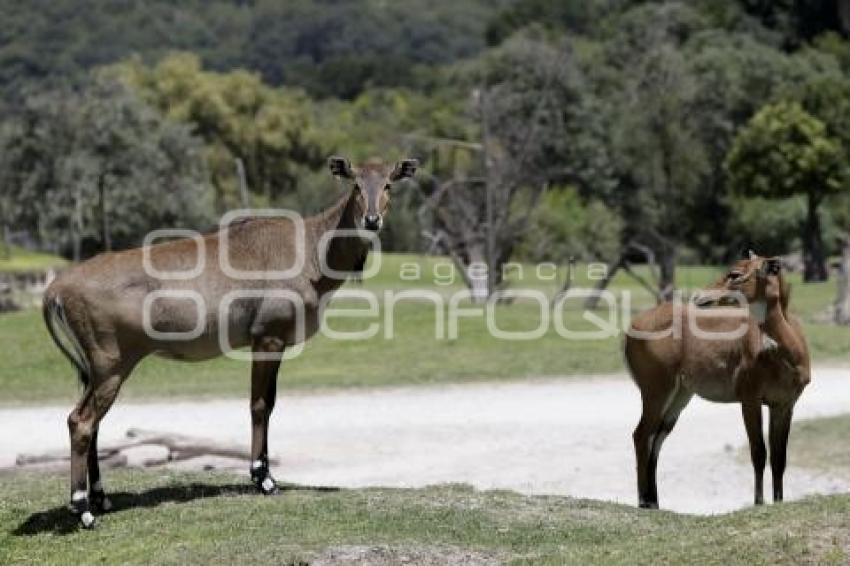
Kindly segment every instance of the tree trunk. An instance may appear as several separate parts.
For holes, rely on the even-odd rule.
[[[845,36],[850,35],[850,0],[837,0],[837,9],[842,32]]]
[[[101,224],[102,240],[104,251],[112,251],[112,246],[110,228],[105,185],[105,175],[101,174],[98,181],[99,199],[99,210],[101,218]]]
[[[660,302],[665,302],[671,300],[675,289],[675,279],[677,258],[676,249],[670,246],[663,245],[659,252],[659,276],[658,287],[659,291],[658,298]]]
[[[73,258],[74,262],[79,262],[81,259],[82,233],[83,226],[82,217],[82,198],[80,190],[78,188],[75,192],[75,211],[72,223],[73,227],[72,241],[73,249]]]
[[[804,282],[827,281],[828,275],[825,254],[821,231],[820,221],[818,213],[819,200],[814,193],[810,193],[808,199],[807,219],[804,226],[803,239]]]
[[[472,296],[472,301],[477,304],[485,303],[491,294],[492,268],[486,260],[486,250],[483,254],[480,250],[471,249],[469,255],[469,265],[464,266],[466,273],[466,277]],[[481,272],[481,265],[487,265],[486,274]]]
[[[846,234],[842,240],[842,255],[838,268],[837,293],[834,308],[834,320],[836,324],[843,325],[850,325],[850,234]]]
[[[9,241],[9,229],[5,222],[2,225],[2,233],[0,233],[0,259],[7,260],[11,259],[11,249]]]
[[[601,293],[606,290],[616,274],[625,264],[625,255],[621,255],[619,259],[614,263],[609,265],[604,278],[597,281],[594,287],[595,293],[586,299],[584,305],[584,310],[595,310],[599,302]]]

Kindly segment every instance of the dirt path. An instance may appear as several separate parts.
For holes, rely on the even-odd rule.
[[[527,493],[550,493],[634,503],[635,497],[631,432],[639,416],[638,390],[622,375],[607,378],[550,380],[514,383],[405,388],[314,394],[281,395],[270,433],[272,454],[282,459],[274,473],[285,481],[315,485],[412,487],[445,482],[466,482],[481,488],[505,488]],[[752,475],[748,462],[737,459],[737,448],[746,442],[738,405],[709,404],[696,399],[685,410],[675,431],[665,445],[659,468],[659,489],[663,508],[695,513],[727,511],[750,504]],[[204,402],[118,403],[103,423],[100,435],[103,442],[119,439],[130,426],[210,437],[245,444],[249,438],[248,399]],[[67,447],[65,420],[69,406],[0,409],[0,467],[11,465],[18,453]],[[817,368],[812,384],[798,404],[797,419],[850,412],[850,369]],[[792,455],[786,479],[786,495],[793,499],[808,494],[850,490],[850,481],[811,473],[794,464]],[[195,461],[195,468],[209,462]]]

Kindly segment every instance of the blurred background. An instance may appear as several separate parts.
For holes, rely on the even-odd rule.
[[[425,6],[412,0],[172,1],[92,0],[19,2],[3,0],[0,37],[0,256],[9,259],[21,246],[78,260],[104,250],[138,245],[149,230],[162,227],[209,228],[223,211],[239,206],[285,206],[312,213],[331,201],[336,187],[326,173],[325,157],[336,152],[353,158],[416,156],[423,164],[417,189],[399,192],[384,240],[384,250],[449,254],[462,264],[480,259],[496,268],[508,260],[566,263],[568,259],[657,264],[657,280],[647,282],[662,296],[675,287],[677,266],[725,263],[751,247],[762,254],[781,254],[810,281],[826,280],[850,223],[846,178],[850,141],[850,9],[845,2],[821,0],[699,0],[690,2],[511,0],[434,0]],[[241,193],[236,160],[243,164],[246,194]],[[496,211],[487,223],[485,193]],[[460,235],[452,225],[462,220],[469,228]]]
[[[4,380],[44,384],[42,391],[9,387],[0,394],[12,399],[73,390],[72,380],[57,381],[63,363],[57,353],[41,351],[41,321],[31,306],[56,269],[100,252],[138,246],[149,231],[159,228],[213,229],[222,213],[239,207],[289,207],[309,215],[332,203],[343,190],[326,171],[326,156],[338,153],[357,160],[414,156],[422,162],[416,181],[396,190],[383,239],[384,265],[367,289],[435,288],[435,270],[455,266],[455,283],[437,288],[444,293],[472,286],[469,266],[482,262],[491,268],[479,298],[512,285],[542,289],[552,297],[574,286],[633,290],[638,310],[669,298],[675,290],[704,286],[746,250],[782,256],[795,284],[793,305],[804,320],[816,360],[841,361],[850,353],[850,228],[850,9],[847,2],[819,0],[701,0],[690,2],[515,0],[434,0],[425,6],[412,0],[170,1],[92,0],[19,2],[3,0],[0,27],[0,308],[23,311],[0,320],[0,338],[32,333],[35,351],[19,344],[9,356],[22,362],[0,368]],[[617,340],[570,344],[553,334],[507,350],[474,320],[458,341],[433,342],[433,308],[406,304],[409,335],[394,342],[399,356],[384,369],[340,372],[325,366],[334,356],[303,356],[284,380],[315,385],[553,375],[621,369]],[[509,325],[532,328],[537,306],[519,303],[499,306]],[[197,383],[198,390],[229,392],[243,385],[226,379],[230,361],[203,369],[222,377]],[[311,349],[386,348],[379,338],[354,345],[317,340]],[[441,364],[446,348],[467,349],[462,364]],[[165,378],[138,387],[170,386],[192,392],[193,386]],[[169,376],[171,365],[155,360],[140,369]],[[533,265],[555,264],[557,276],[545,278]],[[416,264],[419,277],[402,280],[403,265]],[[608,267],[595,279],[586,268],[590,262]]]

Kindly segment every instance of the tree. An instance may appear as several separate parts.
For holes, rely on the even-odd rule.
[[[617,19],[611,38],[604,46],[604,60],[611,71],[601,78],[605,90],[600,94],[607,103],[604,107],[610,138],[610,150],[619,182],[613,198],[625,221],[622,257],[612,264],[612,271],[627,264],[626,258],[638,252],[650,262],[657,277],[653,293],[660,301],[669,298],[674,290],[679,249],[693,229],[693,221],[699,215],[689,214],[708,166],[705,148],[699,135],[694,105],[698,91],[696,81],[680,46],[706,25],[703,18],[688,6],[677,4],[645,4],[630,10]]]
[[[807,214],[802,233],[804,262],[804,280],[809,281],[823,281],[828,277],[825,252],[818,209],[826,196],[843,188],[847,173],[840,141],[828,135],[825,124],[804,110],[798,102],[780,102],[764,106],[738,134],[729,153],[726,164],[732,190],[741,195],[781,198],[803,193],[807,199]]]
[[[204,227],[210,221],[209,188],[200,144],[184,126],[165,120],[121,84],[101,79],[93,82],[80,92],[54,91],[29,100],[23,110],[15,119],[5,122],[0,130],[0,154],[4,155],[0,177],[7,220],[10,224],[38,235],[43,245],[70,252],[74,259],[96,251],[139,244],[142,237],[152,229],[177,226]]]
[[[620,251],[621,236],[623,221],[616,213],[599,200],[584,202],[574,187],[551,187],[541,198],[540,205],[534,209],[529,227],[515,253],[519,259],[534,262],[552,262],[563,265],[572,259],[587,261],[613,261]]]
[[[570,119],[578,106],[577,77],[564,45],[552,46],[530,37],[516,37],[494,52],[476,68],[468,69],[470,80],[470,117],[478,127],[477,140],[424,139],[423,151],[435,157],[428,164],[433,176],[422,184],[426,197],[421,216],[425,232],[432,242],[432,248],[451,256],[464,276],[475,300],[484,300],[495,292],[502,282],[502,267],[512,256],[514,249],[531,225],[531,216],[549,182],[564,174],[562,162],[556,156],[563,155],[567,142]]]
[[[310,101],[300,91],[273,88],[263,83],[258,75],[245,71],[222,73],[202,70],[198,56],[185,53],[168,56],[153,67],[147,67],[137,60],[107,69],[104,74],[114,76],[139,92],[142,98],[170,118],[190,125],[194,133],[206,143],[205,151],[216,196],[216,207],[219,212],[241,205],[238,180],[234,163],[237,158],[243,161],[249,190],[255,195],[257,206],[273,205],[285,194],[292,192],[301,172],[323,168],[327,152],[311,122],[313,111]]]

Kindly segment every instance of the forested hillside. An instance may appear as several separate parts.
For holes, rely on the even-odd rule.
[[[838,252],[850,219],[847,193],[850,144],[850,6],[836,0],[714,0],[647,2],[620,0],[431,0],[164,1],[109,0],[0,1],[0,93],[3,101],[0,131],[0,212],[4,225],[68,256],[137,244],[146,231],[166,224],[208,228],[223,211],[243,204],[234,162],[243,162],[252,206],[290,206],[310,212],[328,203],[337,189],[323,168],[326,155],[340,152],[356,160],[378,155],[390,160],[409,153],[423,162],[416,186],[398,192],[384,238],[387,249],[444,252],[466,265],[481,256],[494,266],[510,259],[565,262],[569,257],[615,262],[619,256],[650,258],[659,264],[659,289],[671,288],[679,262],[721,262],[751,246],[766,254],[803,253],[808,280],[827,277],[827,256]],[[483,196],[494,195],[498,213],[487,225]],[[479,249],[487,226],[498,231],[490,251]],[[461,216],[473,229],[460,235],[451,227]]]

